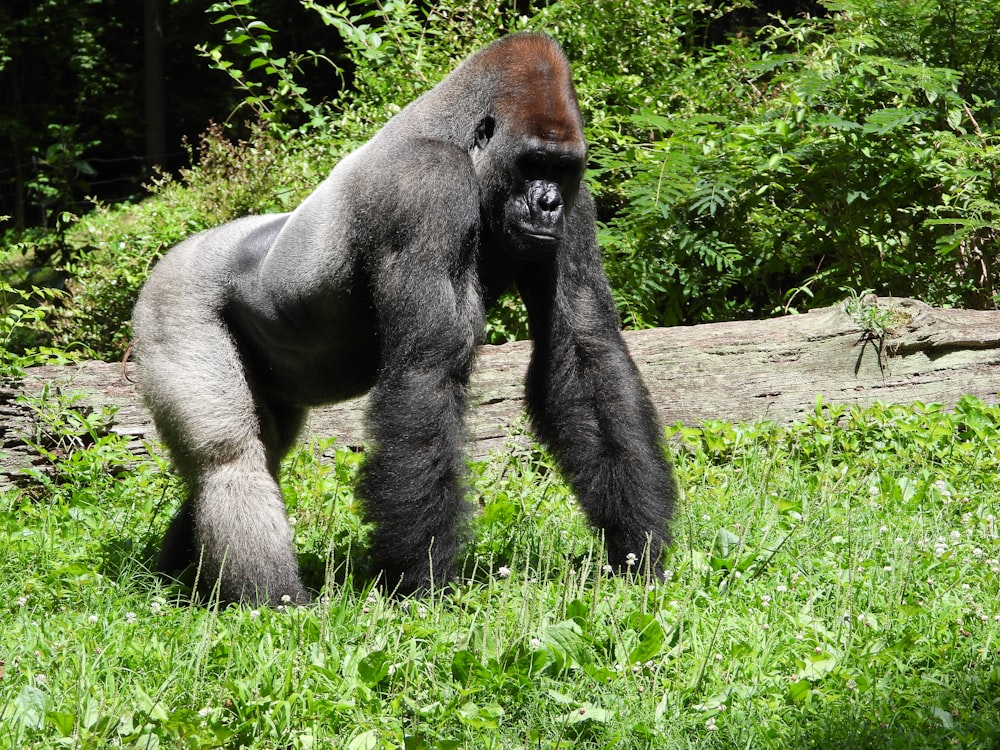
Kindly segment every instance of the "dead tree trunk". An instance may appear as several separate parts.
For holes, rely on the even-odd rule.
[[[839,306],[783,318],[625,332],[626,340],[665,424],[696,424],[704,420],[790,422],[813,410],[818,396],[829,404],[936,403],[952,405],[966,393],[994,404],[1000,391],[1000,312],[936,309],[911,299],[864,299],[863,309],[880,313],[870,318],[891,326],[885,330],[866,330]],[[82,393],[76,407],[88,410],[117,409],[108,428],[133,440],[137,449],[154,434],[147,411],[118,363],[86,362],[71,367],[32,367],[21,381],[0,391],[0,489],[28,466],[42,462],[30,444],[44,439],[44,428],[31,407],[18,398],[37,399],[57,391]],[[532,343],[518,342],[500,346],[482,346],[473,383],[469,420],[470,454],[478,459],[503,448],[506,440],[526,440],[518,426],[523,406],[522,384]],[[364,398],[313,410],[305,434],[337,437],[340,445],[360,447],[365,439],[362,424]]]

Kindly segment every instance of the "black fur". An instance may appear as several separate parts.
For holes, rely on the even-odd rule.
[[[582,124],[565,59],[555,43],[543,35],[521,34],[499,41],[468,59],[445,80],[396,116],[365,146],[343,160],[309,198],[292,214],[245,218],[201,234],[174,248],[154,269],[134,313],[142,393],[191,493],[167,533],[159,564],[166,573],[200,562],[202,585],[227,601],[306,601],[277,480],[279,461],[292,445],[309,407],[372,391],[368,416],[371,444],[358,489],[375,530],[372,551],[388,587],[408,594],[448,578],[465,533],[463,426],[467,386],[486,307],[513,285],[525,300],[535,344],[527,385],[530,416],[540,438],[549,445],[593,524],[606,538],[612,566],[624,568],[630,553],[658,564],[675,495],[656,414],[624,345],[596,243],[593,204],[581,181],[586,153]]]

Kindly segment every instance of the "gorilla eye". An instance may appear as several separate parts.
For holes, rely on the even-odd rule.
[[[486,116],[477,126],[475,136],[475,145],[480,149],[485,148],[487,144],[494,134],[495,126],[495,119],[491,116]]]

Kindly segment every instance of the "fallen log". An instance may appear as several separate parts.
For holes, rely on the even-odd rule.
[[[827,403],[841,405],[920,402],[952,405],[966,393],[994,404],[1000,391],[1000,312],[937,309],[915,300],[869,297],[856,302],[852,316],[841,305],[769,320],[732,322],[626,332],[625,337],[664,423],[694,425],[707,420],[792,422],[813,411],[818,395]],[[0,390],[0,488],[11,483],[26,467],[46,463],[30,446],[45,432],[29,402],[59,392],[79,392],[74,408],[99,412],[107,406],[116,409],[106,428],[129,438],[138,451],[156,435],[130,379],[135,366],[90,361],[71,366],[31,367],[20,381]],[[523,380],[532,343],[517,342],[499,346],[482,346],[471,388],[469,424],[470,454],[477,459],[504,448],[507,441],[524,442],[528,439],[519,426],[523,409]],[[364,398],[313,410],[304,435],[337,437],[339,446],[362,447]]]

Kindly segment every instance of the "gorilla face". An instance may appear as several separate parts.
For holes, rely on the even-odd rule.
[[[507,253],[516,258],[528,260],[541,258],[550,254],[563,239],[567,215],[572,209],[583,175],[586,147],[581,135],[570,139],[498,132],[494,138],[494,129],[500,130],[489,116],[479,124],[473,149],[473,157],[480,175],[483,192],[484,222],[490,234],[501,241]]]
[[[514,252],[544,253],[555,248],[563,237],[566,214],[571,208],[578,190],[583,168],[582,156],[562,144],[535,143],[515,162],[516,173],[512,182],[513,189],[504,208],[504,222],[506,238]]]

